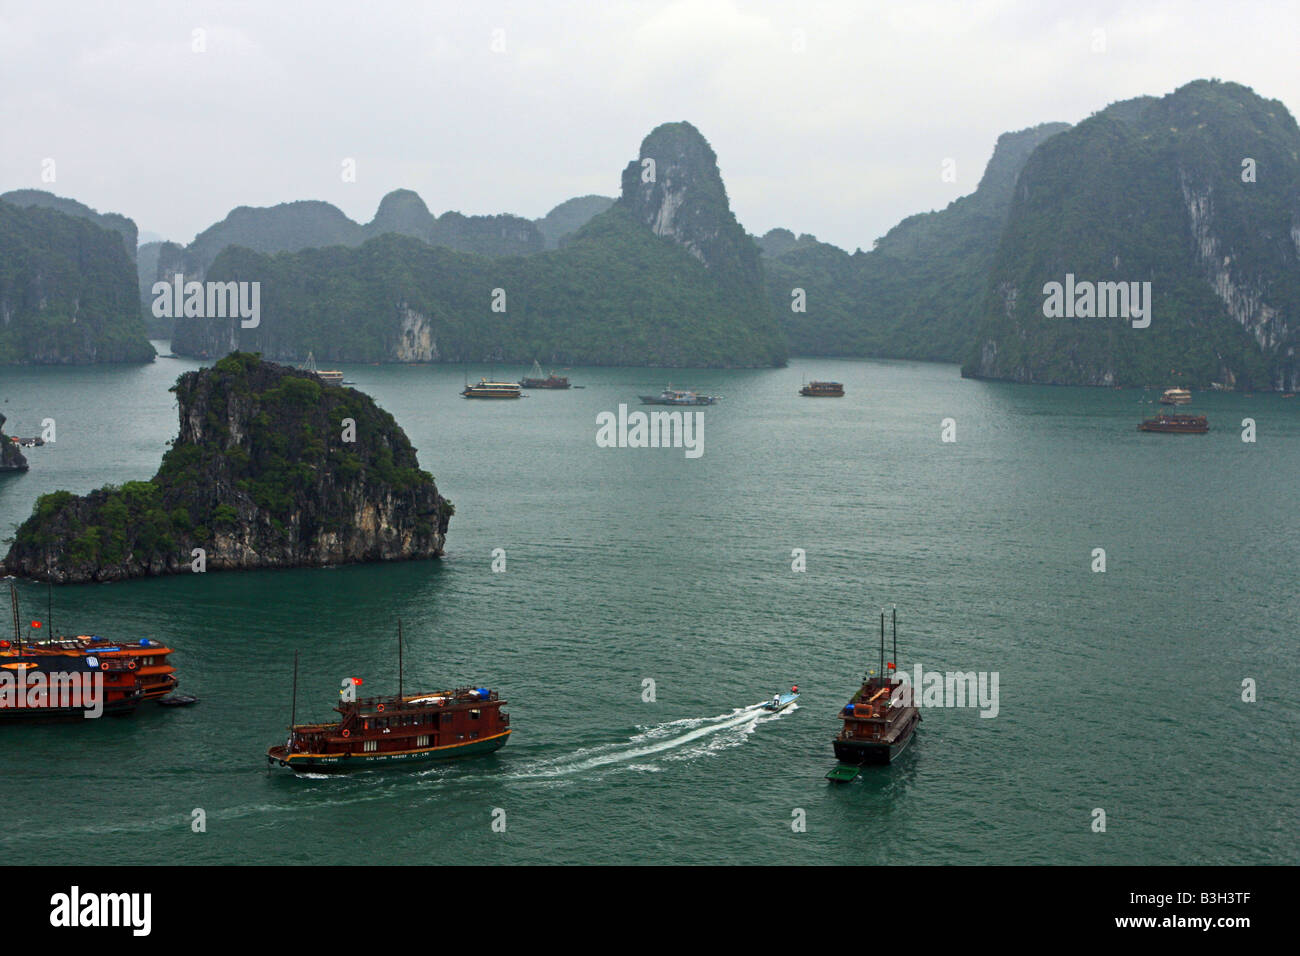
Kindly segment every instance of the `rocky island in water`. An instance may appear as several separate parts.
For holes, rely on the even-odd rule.
[[[2,569],[7,573],[60,583],[105,581],[198,571],[327,565],[440,557],[453,507],[438,491],[432,476],[419,468],[414,448],[394,418],[357,390],[323,384],[312,374],[263,361],[258,354],[234,352],[207,369],[183,374],[175,384],[181,429],[153,479],[106,487],[81,497],[62,490],[39,497],[31,516],[18,528]]]
[[[28,468],[28,464],[18,445],[8,436],[4,432],[5,415],[0,414],[0,473],[26,471]]]

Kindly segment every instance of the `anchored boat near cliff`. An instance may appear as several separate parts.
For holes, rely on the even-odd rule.
[[[405,695],[401,675],[401,641],[399,624],[399,694],[344,701],[334,708],[341,716],[336,722],[296,724],[297,656],[295,661],[293,714],[286,742],[267,749],[268,766],[283,766],[296,772],[340,773],[392,764],[409,764],[479,755],[496,751],[506,744],[511,731],[509,715],[500,710],[507,703],[497,692],[481,687],[463,687],[452,690]]]
[[[318,370],[313,353],[309,351],[307,359],[300,369],[311,373],[317,377],[322,383],[332,385],[340,385],[344,384],[343,372],[339,370]]]
[[[1184,388],[1176,387],[1166,389],[1159,400],[1161,404],[1174,405],[1190,404],[1192,398],[1191,392]]]
[[[914,702],[905,698],[896,701],[894,692],[903,682],[895,676],[896,665],[893,660],[886,663],[884,656],[884,613],[882,609],[880,619],[880,673],[865,676],[863,683],[839,714],[844,726],[833,741],[834,753],[840,764],[826,775],[828,779],[844,782],[854,779],[864,764],[888,764],[900,756],[911,742],[922,717]],[[893,642],[895,659],[897,651],[896,608],[893,612]]]
[[[811,381],[802,387],[799,394],[806,397],[844,397],[843,383],[827,381]]]

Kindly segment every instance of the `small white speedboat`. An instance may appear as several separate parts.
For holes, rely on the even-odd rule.
[[[778,694],[771,699],[760,705],[762,709],[774,712],[778,712],[783,710],[798,699],[800,695],[797,690],[797,686],[791,688],[791,692]]]

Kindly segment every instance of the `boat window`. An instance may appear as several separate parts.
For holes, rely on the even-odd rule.
[[[478,720],[481,716],[481,711],[477,709],[472,709],[469,711],[471,719]]]

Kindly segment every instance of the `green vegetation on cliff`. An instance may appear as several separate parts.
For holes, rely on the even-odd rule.
[[[61,490],[38,498],[31,517],[18,528],[3,567],[10,573],[66,581],[110,580],[190,571],[194,548],[203,548],[208,569],[298,566],[440,555],[453,506],[438,494],[433,477],[419,468],[414,449],[392,416],[359,391],[321,384],[314,376],[265,362],[256,354],[232,353],[207,369],[182,375],[174,387],[180,411],[180,432],[153,479],[106,487],[83,497]]]
[[[1029,382],[1133,385],[1175,383],[1204,387],[1215,381],[1247,388],[1297,389],[1300,381],[1300,217],[1300,131],[1286,107],[1237,84],[1198,80],[1161,99],[1147,97],[1113,105],[1039,147],[1025,166],[986,287],[977,339],[970,350],[964,374]],[[1124,318],[1051,318],[1043,315],[1045,284],[1064,281],[1068,273],[1085,282],[1150,282],[1152,302],[1149,328],[1135,328]]]
[[[762,238],[768,295],[796,353],[818,355],[865,355],[959,362],[966,357],[972,345],[988,274],[1011,202],[1017,175],[1036,146],[1067,128],[1067,124],[1051,123],[1000,136],[977,189],[940,211],[912,215],[894,226],[870,251],[851,254],[804,234],[797,239],[787,230],[774,230]],[[806,294],[806,313],[792,312],[792,290],[800,287]]]
[[[91,219],[36,206],[26,208],[0,201],[0,364],[86,364],[98,362],[138,362],[151,360],[156,355],[147,338],[139,302],[136,271],[119,234],[96,225]]]
[[[75,200],[41,190],[22,189],[0,194],[0,200],[26,208],[36,207],[54,210],[70,216],[87,219],[100,227],[117,233],[121,236],[128,254],[134,260],[138,239],[138,230],[134,220],[117,213],[101,213]]]

